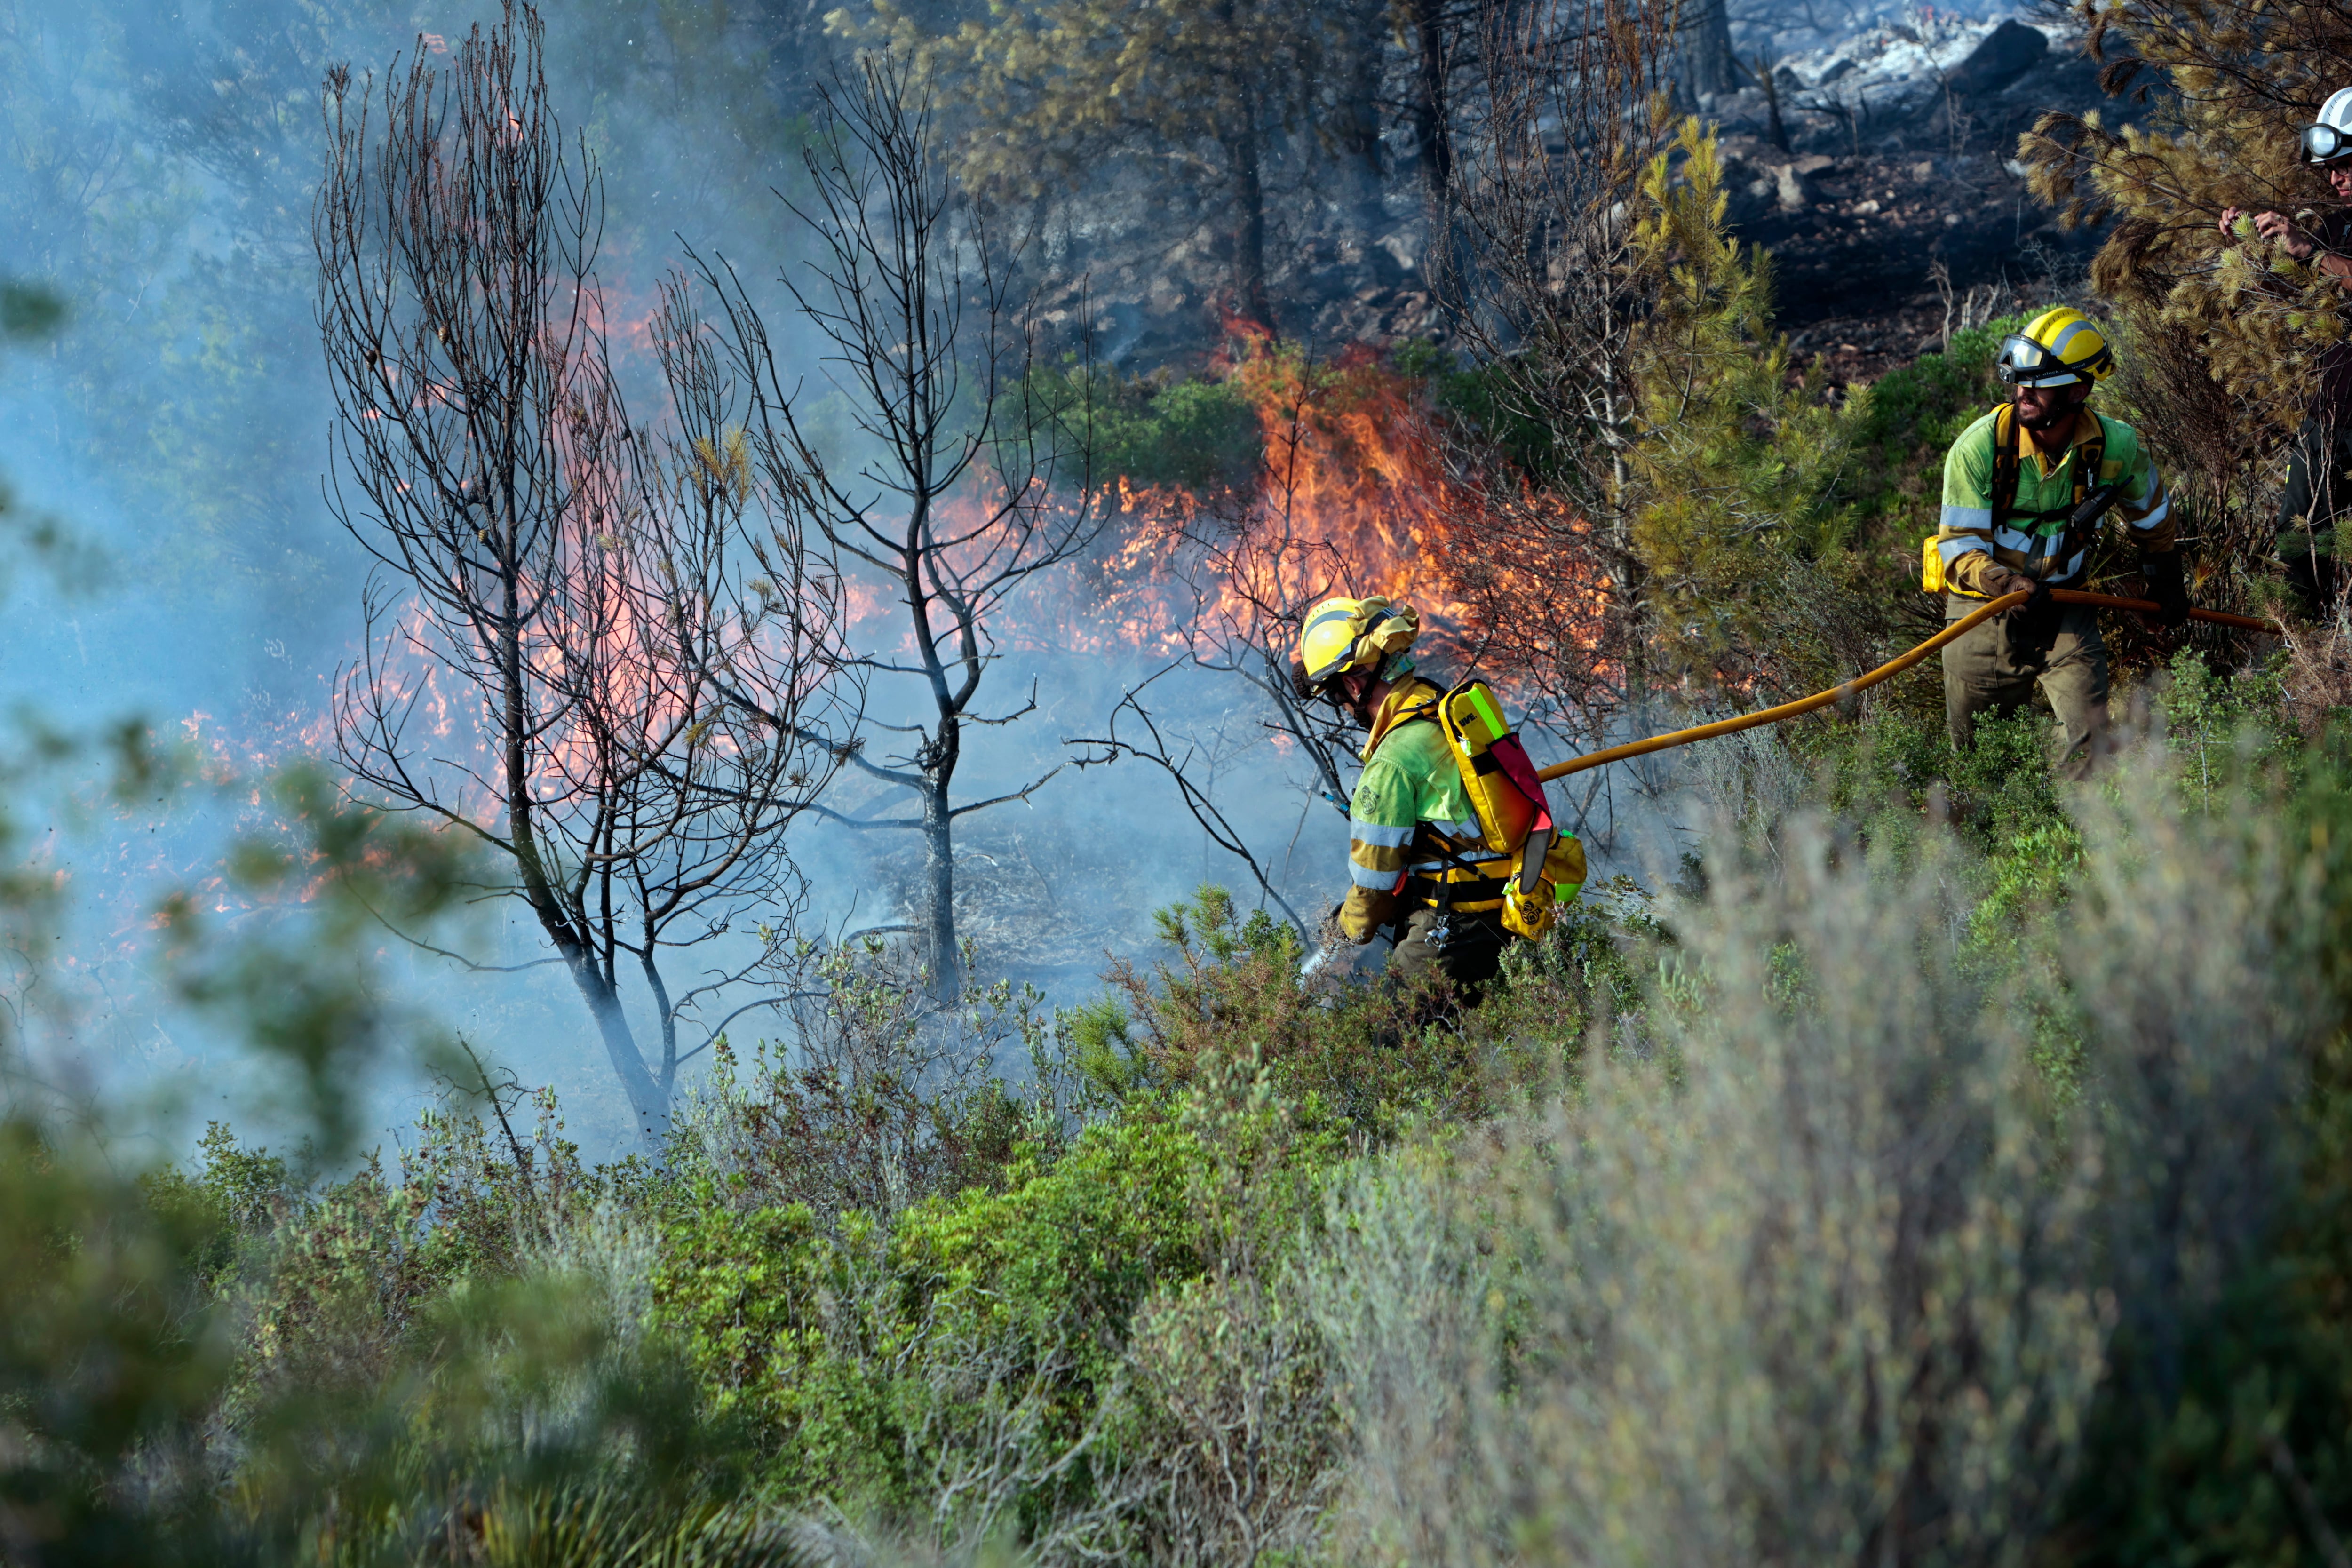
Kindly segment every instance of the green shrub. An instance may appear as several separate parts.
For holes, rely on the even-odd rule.
[[[1192,899],[1154,913],[1161,938],[1175,952],[1146,971],[1120,959],[1107,973],[1116,1005],[1101,1006],[1076,1020],[1091,1060],[1132,1062],[1146,1082],[1180,1086],[1192,1083],[1203,1063],[1254,1052],[1286,1097],[1370,1138],[1391,1135],[1405,1121],[1423,1115],[1453,1119],[1480,1115],[1494,1084],[1525,1076],[1529,1068],[1512,1037],[1433,1022],[1432,997],[1409,989],[1301,974],[1304,951],[1291,930],[1259,910],[1243,918],[1230,891],[1205,885]]]
[[[766,1456],[769,1485],[794,1503],[828,1496],[895,1504],[905,1495],[904,1438],[890,1378],[875,1376],[874,1358],[887,1363],[906,1347],[892,1325],[877,1237],[854,1218],[839,1237],[825,1235],[804,1205],[743,1211],[723,1202],[706,1182],[687,1195],[664,1227],[651,1297],[655,1325],[674,1339],[714,1418],[745,1423]],[[873,1321],[876,1289],[883,1291],[883,1321]]]
[[[1859,536],[1909,547],[1908,564],[1916,584],[1917,542],[1936,531],[1941,501],[1943,458],[1962,429],[2005,396],[1992,371],[2000,340],[2023,326],[2024,317],[2004,317],[1952,333],[1946,350],[1921,354],[1910,363],[1889,370],[1870,386],[1853,432],[1843,493],[1855,514]]]
[[[1134,487],[1173,486],[1199,493],[1247,483],[1262,460],[1264,444],[1258,414],[1240,383],[1220,377],[1176,381],[1124,377],[1110,368],[1087,373],[1076,369],[1034,374],[1025,391],[1038,422],[1074,453],[1089,439],[1095,483],[1106,486],[1122,480]]]

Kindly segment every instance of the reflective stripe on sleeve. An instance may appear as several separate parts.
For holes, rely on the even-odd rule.
[[[1358,818],[1350,818],[1350,834],[1353,840],[1362,844],[1385,847],[1401,847],[1409,842],[1413,831],[1412,826],[1395,826],[1369,823]]]
[[[1350,880],[1356,886],[1384,891],[1392,889],[1398,882],[1398,872],[1393,870],[1377,870],[1356,864],[1351,860],[1349,867]]]
[[[1946,532],[1972,531],[1981,532],[1989,530],[1992,522],[1992,510],[1989,508],[1962,507],[1944,504],[1940,515],[1940,529]]]
[[[2153,531],[2165,521],[2168,515],[2170,498],[2167,495],[2161,499],[2154,508],[2143,517],[2129,520],[2129,526],[2136,531]]]
[[[1948,568],[1963,555],[1972,552],[1989,552],[1991,542],[1981,536],[1959,536],[1938,539],[1937,543],[1938,552]]]

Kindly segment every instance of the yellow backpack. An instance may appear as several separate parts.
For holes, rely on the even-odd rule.
[[[1530,940],[1541,938],[1554,921],[1561,889],[1572,899],[1586,877],[1586,859],[1578,838],[1553,825],[1543,787],[1520,742],[1504,718],[1501,704],[1486,683],[1471,679],[1447,690],[1435,705],[1435,718],[1449,744],[1489,852],[1519,855],[1515,874],[1506,886],[1501,918],[1506,929]]]

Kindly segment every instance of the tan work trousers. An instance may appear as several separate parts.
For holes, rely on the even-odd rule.
[[[2106,740],[2109,676],[2106,654],[2093,607],[2082,605],[2052,605],[2037,617],[2015,612],[1990,619],[1943,648],[1948,728],[1956,749],[1973,745],[1975,716],[1988,710],[2008,715],[2028,703],[2038,682],[2063,729],[2067,748],[2059,771],[2071,781],[2089,777]],[[1981,606],[1981,602],[1953,595],[1948,596],[1948,621],[1959,619]]]

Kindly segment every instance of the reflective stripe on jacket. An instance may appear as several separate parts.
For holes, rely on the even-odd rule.
[[[2033,521],[2033,513],[2062,513],[2074,503],[2077,452],[2096,432],[2103,432],[2104,451],[2099,472],[2089,487],[2124,479],[2121,498],[2107,517],[2120,519],[2133,542],[2145,553],[2166,553],[2175,549],[2175,527],[2161,479],[2135,429],[2123,422],[2095,415],[2086,406],[2080,414],[2067,449],[2054,465],[2048,465],[2022,426],[2014,427],[2019,452],[2017,493],[2007,508],[2013,514],[1996,528],[1994,494],[1998,408],[1977,419],[1956,438],[1946,458],[1938,543],[1948,584],[1968,595],[1983,597],[1982,576],[1995,563],[2060,586],[2073,584],[2087,567],[2087,549],[2075,549],[2062,559],[2054,553],[2064,528],[2063,519]]]

